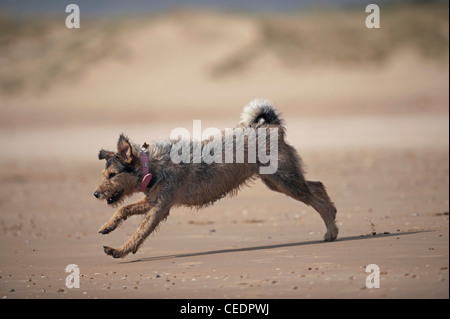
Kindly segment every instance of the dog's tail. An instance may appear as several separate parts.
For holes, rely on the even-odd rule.
[[[255,99],[245,106],[241,115],[241,125],[250,126],[256,124],[264,124],[283,125],[284,123],[279,112],[271,102],[267,100],[263,99]]]

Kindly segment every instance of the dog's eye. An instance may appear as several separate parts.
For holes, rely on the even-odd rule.
[[[109,174],[108,177],[110,179],[114,177],[115,175],[116,177],[116,173],[113,172]]]

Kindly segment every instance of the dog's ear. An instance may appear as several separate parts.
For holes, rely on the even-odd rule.
[[[107,150],[102,149],[99,151],[98,158],[100,160],[105,159],[107,160],[114,156],[114,152],[107,151]]]
[[[117,149],[117,153],[122,160],[125,164],[130,164],[132,163],[134,154],[133,153],[133,148],[127,137],[122,134],[121,134],[118,141]]]

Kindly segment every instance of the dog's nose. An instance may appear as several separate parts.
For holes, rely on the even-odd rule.
[[[100,195],[99,191],[95,191],[94,194],[95,197],[98,198],[100,197]]]

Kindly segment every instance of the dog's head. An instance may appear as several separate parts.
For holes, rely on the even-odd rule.
[[[119,138],[117,145],[117,153],[101,149],[98,156],[99,160],[106,160],[105,168],[102,173],[103,178],[99,186],[94,193],[95,197],[101,200],[105,199],[108,205],[116,206],[127,197],[138,191],[139,178],[141,167],[137,148],[132,145],[127,137],[122,134]]]

